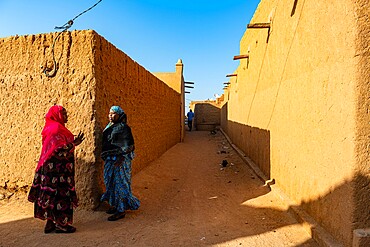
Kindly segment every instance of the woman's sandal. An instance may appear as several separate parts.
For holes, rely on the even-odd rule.
[[[55,232],[58,233],[74,233],[76,230],[76,228],[70,225],[65,225],[67,226],[56,226]]]
[[[52,232],[56,229],[56,225],[55,224],[52,220],[47,220],[47,222],[44,229],[44,233],[47,234]]]
[[[116,212],[116,213],[109,217],[108,216],[108,221],[114,221],[124,218],[126,214],[125,212]]]

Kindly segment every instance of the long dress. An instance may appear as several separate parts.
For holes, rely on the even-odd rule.
[[[106,128],[103,133],[103,148],[102,157],[105,163],[104,166],[104,181],[106,189],[105,193],[101,196],[101,201],[107,201],[112,206],[116,208],[118,212],[123,212],[126,210],[137,210],[140,206],[140,201],[132,194],[131,185],[131,170],[132,166],[131,162],[134,157],[134,142],[130,128],[127,124],[119,123]],[[124,157],[119,165],[115,166],[115,162],[122,157]]]
[[[74,135],[66,128],[63,114],[64,108],[58,105],[53,105],[45,116],[45,125],[42,132],[42,150],[30,191],[28,196],[28,200],[34,203],[34,217],[44,220],[48,219],[53,221],[60,226],[64,226],[72,224],[73,220],[73,208],[77,207],[78,201],[75,189],[75,178],[74,141]]]
[[[54,151],[55,152],[35,174],[31,189],[28,196],[28,200],[34,203],[34,217],[44,220],[48,219],[53,221],[57,224],[63,226],[73,224],[73,207],[77,207],[78,201],[75,189],[75,182],[74,177],[75,173],[74,158],[73,152],[67,151],[62,148]]]

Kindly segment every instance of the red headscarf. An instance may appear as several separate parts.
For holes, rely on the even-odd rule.
[[[63,112],[64,108],[59,105],[55,105],[50,108],[48,112],[45,116],[45,125],[42,132],[42,149],[39,161],[36,170],[37,172],[49,158],[51,158],[55,150],[73,142],[74,138],[73,134],[65,127]],[[70,151],[73,152],[74,148]]]

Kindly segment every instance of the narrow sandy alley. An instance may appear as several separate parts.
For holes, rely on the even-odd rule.
[[[77,210],[75,216],[76,233],[68,235],[43,233],[44,222],[33,218],[33,205],[27,202],[24,195],[13,196],[8,202],[3,200],[0,205],[0,246],[147,246],[272,246],[276,247],[299,246],[317,246],[304,229],[287,211],[287,207],[274,192],[265,186],[230,146],[220,131],[213,135],[209,132],[195,131],[188,132],[184,143],[177,144],[149,166],[133,177],[133,192],[141,201],[142,207],[137,212],[129,212],[124,219],[114,222],[108,222],[106,213],[102,211],[96,212]],[[224,169],[221,165],[222,160],[227,160],[228,164]],[[137,150],[139,156],[141,150]]]

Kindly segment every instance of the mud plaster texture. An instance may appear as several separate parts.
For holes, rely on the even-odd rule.
[[[300,0],[292,1],[262,0],[250,23],[270,23],[270,29],[265,28],[257,29],[247,28],[240,42],[240,55],[248,54],[249,58],[240,60],[238,68],[234,72],[238,76],[230,78],[230,84],[224,92],[224,101],[221,110],[221,119],[222,127],[236,145],[259,166],[268,179],[274,179],[277,185],[295,204],[305,211],[340,243],[346,246],[352,246],[353,229],[370,227],[369,204],[370,199],[369,142],[370,131],[369,120],[370,91],[369,74],[369,1],[328,1]]]
[[[113,105],[120,105],[128,115],[128,122],[132,129],[137,151],[133,164],[133,173],[136,173],[171,147],[180,141],[182,128],[181,123],[181,95],[141,66],[94,31],[75,31],[62,33],[56,41],[54,48],[55,58],[58,64],[58,71],[54,77],[47,77],[43,72],[43,67],[53,68],[51,51],[52,45],[58,33],[54,33],[23,36],[16,36],[0,39],[0,154],[0,186],[6,197],[19,190],[28,191],[41,150],[41,133],[44,123],[44,115],[53,104],[61,104],[67,109],[69,117],[68,127],[75,135],[80,131],[85,133],[86,140],[76,150],[76,187],[82,208],[96,208],[99,204],[99,198],[103,190],[102,174],[103,164],[100,156],[102,131],[108,121],[109,108]],[[159,111],[167,114],[157,115]]]

